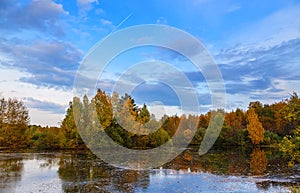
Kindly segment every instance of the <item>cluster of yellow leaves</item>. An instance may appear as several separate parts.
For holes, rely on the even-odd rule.
[[[247,123],[248,121],[247,129],[249,134],[249,138],[251,139],[252,144],[257,145],[260,143],[264,140],[264,129],[261,122],[259,120],[254,108],[250,108],[247,113]]]

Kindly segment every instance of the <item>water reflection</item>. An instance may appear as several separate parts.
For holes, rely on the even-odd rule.
[[[264,191],[271,192],[275,191],[286,192],[291,184],[295,185],[300,182],[299,169],[297,167],[291,168],[287,167],[286,161],[276,152],[272,150],[264,149],[242,150],[244,149],[214,150],[205,155],[199,157],[197,150],[189,149],[170,162],[156,169],[144,171],[136,171],[120,169],[109,166],[96,157],[88,151],[76,152],[23,153],[16,153],[0,152],[0,192],[71,192],[155,192],[160,191],[171,192],[199,192],[231,191],[236,192],[246,190],[250,192],[255,192]]]
[[[89,153],[77,154],[62,155],[60,158],[59,167],[58,174],[59,172],[59,177],[63,180],[62,185],[62,189],[66,192],[105,192],[110,191],[117,192],[115,191],[124,192],[132,192],[136,187],[140,187],[144,189],[148,187],[149,181],[149,171],[139,171],[125,170],[119,169],[109,166]]]
[[[253,149],[251,154],[250,155],[250,168],[251,174],[256,175],[263,175],[266,169],[268,161],[267,160],[264,150],[258,149],[260,148],[257,148]]]
[[[12,159],[0,160],[0,190],[11,189],[13,189],[21,180],[23,168],[23,163],[21,158],[10,158]]]

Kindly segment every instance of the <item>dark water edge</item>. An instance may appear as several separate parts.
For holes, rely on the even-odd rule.
[[[85,192],[290,192],[291,187],[299,187],[300,179],[300,166],[288,167],[288,160],[282,157],[279,152],[272,148],[256,149],[233,148],[211,150],[203,156],[199,156],[197,150],[193,149],[187,149],[180,156],[158,168],[140,171],[117,168],[111,166],[103,162],[89,151],[79,150],[81,151],[40,151],[23,149],[21,150],[0,150],[0,192]]]

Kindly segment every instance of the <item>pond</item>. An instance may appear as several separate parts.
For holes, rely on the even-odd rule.
[[[88,151],[37,152],[25,150],[12,151],[6,150],[0,151],[0,192],[6,193],[17,192],[67,192],[71,193],[76,192],[290,192],[290,188],[299,185],[300,181],[300,172],[299,164],[288,168],[287,160],[281,157],[279,153],[272,149],[259,149],[249,150],[234,148],[232,149],[212,150],[203,156],[199,156],[196,150],[190,149],[186,150],[172,161],[160,167],[155,169],[139,171],[122,169],[113,167],[105,163]]]

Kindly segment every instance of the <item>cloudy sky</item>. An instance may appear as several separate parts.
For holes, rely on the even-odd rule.
[[[188,1],[164,0],[151,0],[147,1],[131,0],[126,1],[104,0],[0,0],[0,96],[6,98],[11,97],[22,99],[29,110],[32,124],[51,125],[59,125],[73,96],[73,86],[74,78],[81,62],[91,47],[111,33],[131,26],[145,24],[160,24],[172,26],[185,31],[198,38],[212,55],[220,70],[225,83],[226,95],[226,110],[238,107],[246,109],[250,101],[259,100],[264,103],[271,103],[288,97],[293,91],[300,92],[300,3],[296,0],[239,1],[233,0],[192,0]],[[209,90],[200,71],[173,51],[150,47],[132,49],[114,59],[105,70],[98,85],[105,90],[110,91],[122,73],[127,72],[131,65],[141,61],[150,60],[161,60],[173,65],[189,79],[197,93],[200,105],[203,111],[208,110],[211,102]],[[178,98],[173,89],[164,84],[147,82],[136,87],[132,93],[138,104],[163,104],[169,113],[176,113],[179,108]],[[164,77],[169,80],[177,78],[167,73]],[[158,73],[164,69],[157,68],[152,73]],[[134,79],[132,73],[129,78]]]

